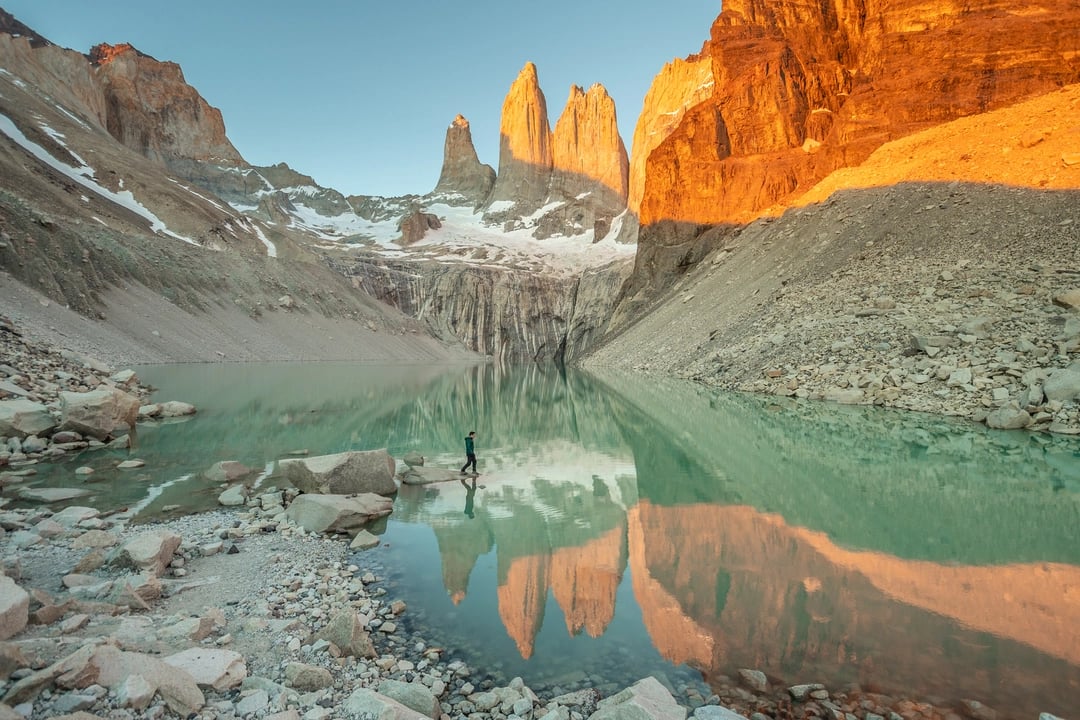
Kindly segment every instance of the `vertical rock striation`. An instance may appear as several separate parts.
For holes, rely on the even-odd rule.
[[[626,149],[618,131],[615,103],[602,84],[593,84],[586,93],[580,86],[572,86],[565,108],[556,124],[553,136],[553,162],[554,168],[552,194],[559,193],[569,197],[575,197],[583,193],[596,192],[609,196],[612,201],[625,206],[628,189],[628,159]]]
[[[479,161],[473,142],[468,120],[459,114],[447,129],[444,147],[444,158],[439,180],[433,192],[437,195],[461,196],[463,200],[475,206],[483,203],[491,192],[496,180],[496,174],[493,168]]]

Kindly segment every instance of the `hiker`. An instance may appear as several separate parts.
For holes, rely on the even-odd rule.
[[[470,519],[474,518],[474,498],[477,488],[476,479],[474,476],[471,480],[471,485],[463,478],[459,479],[461,483],[466,490],[466,499],[464,513]]]
[[[476,463],[476,459],[474,441],[476,435],[476,431],[470,431],[468,435],[465,438],[465,447],[467,459],[465,464],[461,469],[460,473],[465,474],[467,469],[471,464],[473,474],[477,474]]]

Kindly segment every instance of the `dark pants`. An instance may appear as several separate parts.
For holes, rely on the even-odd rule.
[[[467,456],[467,460],[465,464],[461,469],[461,472],[465,472],[467,468],[471,465],[474,473],[477,472],[476,465],[476,455],[468,452]]]

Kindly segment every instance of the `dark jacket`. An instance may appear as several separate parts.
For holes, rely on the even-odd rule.
[[[475,454],[474,445],[474,438],[470,436],[465,436],[465,449],[467,455],[471,455]]]

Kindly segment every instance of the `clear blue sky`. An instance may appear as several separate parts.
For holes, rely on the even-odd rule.
[[[497,168],[499,116],[504,95],[526,61],[535,62],[553,126],[572,85],[604,84],[616,103],[622,135],[629,151],[633,129],[651,80],[667,61],[699,51],[720,8],[720,0],[625,0],[619,3],[559,0],[527,5],[501,0],[428,1],[310,0],[295,3],[278,0],[99,0],[0,0],[0,6],[54,43],[84,52],[99,42],[130,43],[155,58],[179,63],[187,79],[212,105],[222,110],[229,138],[249,162],[260,165],[282,162],[348,194],[397,194],[429,192],[439,177],[445,130],[458,112],[469,119],[480,160]]]

